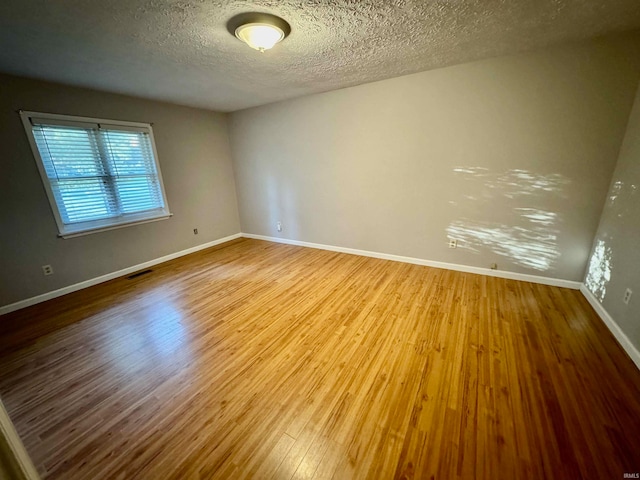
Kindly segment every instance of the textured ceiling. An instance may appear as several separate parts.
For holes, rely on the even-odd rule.
[[[126,0],[1,0],[0,5],[0,71],[64,83],[224,111],[231,111],[312,93],[325,91],[458,63],[546,46],[551,44],[640,28],[640,2],[636,0],[344,0],[308,1]],[[224,25],[231,16],[245,11],[261,11],[280,15],[292,25],[292,33],[284,42],[265,54],[252,50],[231,36]]]

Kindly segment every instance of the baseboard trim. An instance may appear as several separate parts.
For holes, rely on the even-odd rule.
[[[582,284],[580,288],[581,292],[617,340],[618,342],[629,356],[638,368],[640,370],[640,352],[633,344],[619,326],[602,305],[588,289],[585,284]]]
[[[91,279],[71,285],[7,305],[0,307],[0,315],[2,315],[73,292],[101,283],[123,276],[128,275],[137,271],[193,253],[242,237],[242,233],[238,233],[180,251],[123,269]]]
[[[496,277],[530,282],[579,290],[583,283],[561,279],[476,267],[383,253],[309,242],[245,233],[238,233],[193,247],[107,274],[4,306],[0,306],[0,316],[5,314],[104,282],[186,255],[242,237],[338,252],[419,265]]]
[[[483,268],[422,259],[349,248],[246,233],[238,233],[145,262],[56,290],[0,307],[0,316],[33,305],[141,270],[242,237],[285,244],[319,249],[419,265],[490,276],[523,281],[580,290],[589,303],[636,365],[640,370],[640,352],[632,343],[626,335],[601,304],[586,287],[583,283],[561,279],[503,271],[499,271]]]
[[[427,260],[423,259],[369,251],[301,241],[246,233],[241,233],[243,237],[248,238],[286,244],[313,248],[338,252],[394,261],[457,271],[484,275],[502,278],[555,286],[579,290],[583,283],[567,280],[505,271],[493,270],[485,268]]]

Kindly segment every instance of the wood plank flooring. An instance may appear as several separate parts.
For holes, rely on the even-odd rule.
[[[241,240],[154,267],[152,273],[131,279],[122,278],[0,317],[0,395],[42,477],[51,479],[393,479],[622,479],[624,473],[640,473],[640,373],[578,291],[253,240]]]

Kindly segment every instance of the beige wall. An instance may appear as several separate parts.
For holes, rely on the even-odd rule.
[[[637,34],[613,37],[522,55],[492,59],[379,82],[243,111],[229,116],[242,228],[246,232],[482,267],[497,262],[500,269],[581,281],[640,75],[640,39]],[[8,304],[239,232],[240,228],[225,116],[212,112],[0,75],[0,139],[4,148],[0,160],[0,305]],[[64,240],[59,237],[18,113],[22,109],[153,123],[160,161],[173,219]],[[618,275],[610,284],[605,304],[620,319],[612,300],[628,280]],[[611,214],[606,211],[599,238],[608,233]],[[44,278],[40,266],[51,263],[56,274]],[[447,249],[447,236],[459,239],[459,249]],[[276,233],[275,222],[283,222],[284,232]],[[638,339],[638,322],[632,323],[633,335]]]
[[[586,277],[585,283],[613,319],[620,327],[637,349],[640,350],[640,89],[639,87],[617,164],[594,244],[594,251]],[[629,304],[624,304],[623,297],[627,288],[633,291]]]
[[[597,40],[521,55],[491,59],[417,74],[237,112],[230,116],[230,130],[242,231],[251,233],[487,268],[494,262],[503,270],[581,281],[626,125],[640,71],[639,36],[635,34]],[[458,249],[447,249],[447,236],[459,239]],[[276,232],[276,221],[283,222],[283,233]]]
[[[0,76],[0,205],[0,306],[11,303],[118,270],[239,232],[239,224],[233,174],[229,148],[226,116],[212,112],[7,76]],[[68,239],[58,239],[56,225],[18,114],[19,109],[120,120],[153,123],[158,154],[169,204],[174,215],[171,219]],[[46,263],[54,267],[54,275],[44,277],[41,268]],[[198,236],[193,234],[193,228],[199,228]]]

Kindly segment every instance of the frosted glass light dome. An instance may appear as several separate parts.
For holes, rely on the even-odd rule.
[[[273,47],[273,46],[285,38],[285,32],[276,26],[265,23],[249,23],[239,26],[235,31],[236,37],[244,42],[252,48],[262,52]]]
[[[283,40],[291,33],[291,27],[287,21],[275,15],[262,12],[244,12],[236,15],[227,21],[227,30],[238,39],[242,41],[252,48],[261,52],[270,49]]]

